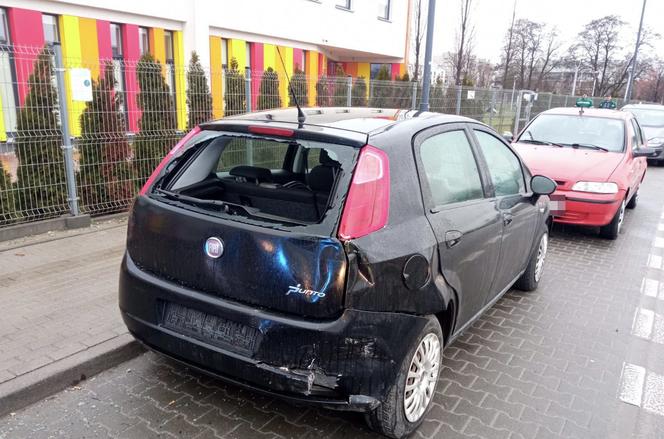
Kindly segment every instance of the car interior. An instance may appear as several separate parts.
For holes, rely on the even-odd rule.
[[[316,145],[236,138],[230,139],[223,137],[211,142],[202,153],[198,154],[183,172],[170,186],[173,191],[196,199],[221,201],[256,209],[261,213],[306,223],[318,222],[326,211],[342,166],[334,151]]]

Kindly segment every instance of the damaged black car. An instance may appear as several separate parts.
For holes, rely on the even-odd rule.
[[[306,122],[298,121],[295,109],[255,113],[206,123],[190,132],[164,159],[135,200],[129,219],[127,245],[120,276],[119,303],[124,321],[132,334],[149,348],[227,381],[301,403],[364,412],[371,427],[389,437],[404,437],[416,429],[429,411],[441,370],[442,350],[513,286],[528,291],[536,289],[543,272],[551,220],[547,195],[553,192],[556,184],[544,176],[532,176],[517,154],[490,127],[464,117],[423,112],[380,109],[306,108]]]

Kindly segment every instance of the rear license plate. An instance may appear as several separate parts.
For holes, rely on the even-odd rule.
[[[259,332],[255,329],[248,326],[231,321],[227,319],[173,303],[166,303],[162,326],[182,334],[216,346],[246,354],[253,353],[259,338]]]

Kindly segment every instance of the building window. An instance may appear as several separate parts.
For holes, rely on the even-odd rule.
[[[352,0],[342,0],[337,3],[337,8],[348,10],[351,10],[352,8]]]
[[[379,11],[378,12],[378,18],[386,20],[390,20],[391,16],[390,12],[391,6],[391,0],[378,0]]]
[[[150,51],[149,38],[149,32],[147,28],[143,27],[139,27],[139,46],[140,54],[143,55],[148,54]]]
[[[122,43],[121,26],[115,23],[111,23],[110,27],[112,55],[114,59],[122,59],[123,53]]]
[[[123,52],[121,25],[112,22],[110,25],[111,45],[113,61],[113,67],[115,83],[115,89],[116,93],[123,93],[125,90],[124,69]],[[120,100],[119,110],[125,114],[125,120],[127,116],[125,110],[124,100]]]
[[[9,46],[10,42],[10,37],[7,24],[6,14],[4,9],[0,8],[0,98],[2,101],[2,109],[4,125],[7,132],[15,132],[17,125],[17,112],[16,103],[18,99],[17,90],[15,86],[16,82],[14,73],[13,54]]]
[[[59,37],[58,24],[58,20],[56,16],[46,14],[42,14],[42,19],[44,39],[47,45],[51,45],[60,41]]]
[[[174,56],[173,35],[173,31],[164,31],[165,62],[166,64],[166,81],[169,87],[170,92],[173,97],[175,96],[175,75]]]
[[[388,72],[389,76],[388,80],[391,79],[391,64],[373,64],[373,62],[370,66],[370,79],[376,79],[379,73],[383,68]]]
[[[221,57],[222,67],[224,70],[228,68],[228,40],[226,39],[222,39],[221,42],[221,52],[222,50]]]
[[[8,44],[9,42],[9,36],[7,23],[6,14],[5,10],[0,8],[0,43]]]

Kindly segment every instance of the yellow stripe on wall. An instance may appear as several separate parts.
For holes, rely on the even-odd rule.
[[[276,70],[276,50],[275,45],[269,44],[264,44],[263,47],[264,69],[267,70],[269,66],[274,70]]]
[[[80,35],[79,18],[74,16],[60,15],[59,20],[60,36],[65,68],[80,68],[82,63],[81,48],[80,44],[81,40]],[[80,116],[85,108],[85,102],[72,102],[72,92],[70,84],[70,75],[67,69],[65,75],[66,96],[69,103],[69,123],[72,136],[80,136],[81,132],[80,127]]]
[[[365,79],[367,86],[366,90],[367,96],[369,95],[369,91],[370,69],[370,63],[358,63],[357,68],[357,77],[362,77]]]
[[[279,91],[282,107],[287,107],[289,102],[288,81],[287,77],[290,78],[293,74],[293,49],[289,47],[279,46],[279,51],[283,60],[283,65],[279,57],[279,53],[276,54],[277,58],[275,61],[277,65],[276,71],[277,71],[279,79]]]
[[[174,63],[175,71],[176,108],[178,129],[183,130],[187,130],[187,117],[186,94],[185,63],[183,36],[181,31],[173,31],[173,38]]]
[[[309,100],[308,105],[311,106],[316,106],[316,85],[318,78],[318,52],[314,51],[306,51],[305,54],[305,68],[306,76],[309,78],[308,83],[308,96]]]
[[[213,115],[214,119],[223,117],[223,88],[222,65],[222,58],[221,37],[210,37],[210,75],[211,89],[213,104]]]
[[[82,66],[91,70],[93,79],[98,79],[100,70],[99,61],[98,39],[97,34],[97,24],[95,19],[85,18],[79,18],[79,26],[82,62]]]
[[[160,28],[151,28],[148,33],[149,37],[150,52],[154,58],[162,64],[162,66],[165,65],[166,61],[165,47],[164,30]]]
[[[228,60],[228,66],[230,69],[231,63],[231,59],[235,58],[238,64],[238,69],[243,75],[245,69],[247,65],[246,41],[242,40],[234,39],[229,39],[228,42],[228,49],[229,53]]]

